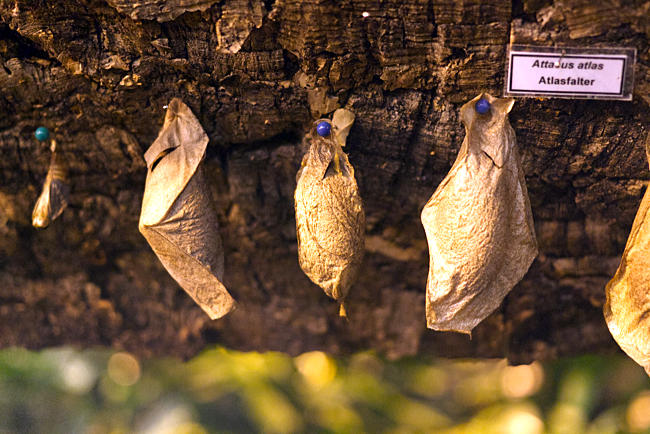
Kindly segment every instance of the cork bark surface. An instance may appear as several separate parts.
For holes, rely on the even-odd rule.
[[[502,0],[151,0],[136,2],[124,0],[0,0],[0,347],[109,346],[145,355],[168,355],[188,358],[215,342],[237,350],[275,350],[295,354],[315,348],[339,355],[370,348],[391,358],[412,355],[507,357],[515,364],[573,354],[617,352],[602,315],[605,284],[615,272],[649,176],[644,146],[650,135],[650,1],[640,0],[530,0],[509,2]],[[540,253],[522,282],[513,289],[500,308],[474,330],[473,336],[430,331],[425,328],[424,299],[428,262],[426,238],[419,219],[421,209],[452,165],[464,136],[458,108],[482,91],[501,95],[507,45],[512,42],[542,45],[635,47],[638,51],[633,102],[519,99],[510,114],[529,191]],[[165,107],[174,96],[180,98],[192,109],[210,138],[204,169],[217,210],[225,252],[224,283],[238,301],[238,309],[222,319],[212,322],[167,274],[137,229],[146,171],[143,155],[162,125]],[[302,138],[314,120],[344,106],[357,114],[345,148],[354,167],[366,213],[366,253],[358,280],[347,297],[348,320],[337,317],[338,306],[304,275],[298,265],[293,200],[296,173],[305,150]],[[57,149],[68,162],[71,188],[70,206],[47,230],[35,230],[30,223],[31,211],[50,161],[48,145],[35,141],[32,132],[42,124],[57,138]]]

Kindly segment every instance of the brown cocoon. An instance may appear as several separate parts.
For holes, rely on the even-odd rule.
[[[59,217],[67,206],[69,201],[69,187],[67,183],[67,168],[62,158],[56,150],[56,142],[52,140],[51,151],[51,160],[41,193],[38,198],[33,210],[32,217],[32,223],[34,227],[41,228],[45,228],[54,220]]]
[[[430,263],[426,299],[426,314],[428,327],[435,330],[468,333],[499,306],[506,295],[523,277],[538,253],[531,210],[524,178],[516,148],[515,135],[507,116],[515,100],[495,98],[484,93],[465,104],[460,112],[466,135],[455,163],[423,209],[421,216],[429,245]],[[486,114],[479,114],[474,107],[479,98],[486,98],[492,106]]]
[[[650,190],[647,189],[645,193],[636,216],[618,269],[615,275],[606,287],[606,303],[604,307],[604,316],[611,334],[622,349],[636,362],[645,368],[646,372],[650,375],[650,214]],[[650,133],[646,140],[646,153],[650,155]]]
[[[332,122],[331,133],[326,137],[320,137],[312,127],[310,146],[302,161],[302,166],[297,175],[297,185],[294,196],[295,205],[299,263],[305,274],[325,291],[327,295],[342,302],[355,278],[362,261],[364,251],[365,217],[363,206],[354,175],[354,169],[343,152],[339,141],[345,139],[354,117],[352,113],[344,109],[338,109],[346,111],[345,116],[335,115],[335,120],[345,119],[339,130],[338,122]]]
[[[176,97],[170,102],[163,126],[157,138],[144,155],[148,170],[139,225],[139,229],[168,272],[179,284],[212,319],[220,318],[232,310],[235,302],[221,281],[224,269],[224,256],[221,239],[218,230],[218,221],[202,171],[201,164],[209,140],[201,125],[188,107]]]

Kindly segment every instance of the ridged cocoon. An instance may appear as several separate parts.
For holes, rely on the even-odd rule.
[[[328,296],[340,301],[346,297],[361,264],[364,252],[365,217],[362,202],[354,175],[354,170],[337,139],[339,132],[337,124],[332,124],[331,134],[326,137],[318,136],[314,125],[311,131],[311,140],[309,148],[302,161],[302,166],[297,175],[297,185],[294,196],[295,205],[299,263],[305,274],[325,291]]]
[[[62,158],[56,150],[56,143],[52,140],[50,165],[43,186],[42,191],[35,204],[32,215],[32,223],[34,227],[41,228],[45,228],[54,220],[59,217],[67,206],[69,201],[69,195],[70,189],[67,183],[67,168]]]
[[[224,256],[217,218],[203,174],[201,165],[209,139],[196,117],[181,100],[174,98],[169,105],[163,126],[157,138],[144,155],[148,169],[139,224],[139,229],[167,271],[179,284],[212,319],[220,318],[232,310],[235,302],[223,284]]]
[[[622,256],[621,262],[615,275],[606,287],[606,303],[604,307],[604,316],[611,334],[622,349],[650,375],[650,190],[647,189],[645,193],[636,216]],[[650,133],[646,140],[646,152],[650,161]]]
[[[454,165],[426,204],[421,215],[429,246],[430,264],[427,284],[426,313],[428,327],[435,330],[468,333],[499,306],[506,295],[523,277],[538,253],[531,210],[519,157],[516,148],[516,137],[507,117],[515,100],[495,98],[484,93],[465,104],[459,112],[466,131],[466,135]],[[487,99],[492,106],[486,114],[476,113],[475,104],[481,98]]]

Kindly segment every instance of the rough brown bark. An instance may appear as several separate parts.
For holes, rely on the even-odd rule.
[[[508,356],[513,362],[616,349],[601,315],[605,284],[615,270],[649,174],[643,144],[648,136],[650,92],[650,1],[529,0],[510,2],[499,0],[310,1],[290,0],[149,0],[135,4],[126,0],[0,0],[0,291],[0,346],[105,345],[141,353],[191,356],[212,342],[243,350],[278,350],[293,353],[317,348],[339,354],[370,347],[390,357],[423,353],[445,356]],[[541,253],[523,281],[507,297],[501,308],[476,329],[473,337],[425,330],[424,293],[428,262],[425,236],[418,217],[422,207],[453,162],[464,134],[458,118],[459,105],[482,91],[501,93],[506,49],[509,42],[579,46],[630,46],[638,48],[634,102],[520,99],[510,115],[523,160]],[[226,254],[225,283],[240,303],[237,310],[220,321],[211,321],[163,270],[137,229],[146,169],[142,155],[162,124],[164,107],[175,96],[188,103],[210,137],[206,165],[219,215]],[[355,169],[367,215],[367,253],[360,277],[348,296],[349,323],[337,317],[337,306],[298,269],[292,200],[296,173],[304,150],[300,140],[313,119],[340,106],[349,107],[357,116],[346,150]],[[51,128],[70,167],[72,189],[71,206],[45,231],[30,227],[31,209],[47,169],[49,150],[32,137],[39,124]]]

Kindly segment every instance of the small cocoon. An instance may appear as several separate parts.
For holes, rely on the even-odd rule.
[[[470,334],[472,329],[497,308],[508,293],[524,276],[538,252],[530,204],[517,150],[515,134],[508,120],[508,115],[514,103],[513,99],[499,99],[483,93],[467,103],[460,109],[460,116],[467,132],[454,165],[423,208],[421,217],[428,241],[430,261],[426,293],[426,308],[427,326],[435,330],[460,332]],[[488,109],[483,113],[478,112],[476,104],[481,99],[486,100]]]
[[[67,183],[67,168],[62,158],[56,150],[56,142],[52,140],[51,149],[51,156],[49,168],[43,186],[42,191],[35,204],[32,215],[32,225],[37,228],[45,228],[62,213],[67,206],[69,201],[69,195],[70,189]]]
[[[620,347],[650,375],[650,191],[647,188],[637,213],[618,268],[616,274],[606,286],[606,303],[604,307],[604,316],[610,332]],[[650,133],[646,140],[646,153],[650,161]]]
[[[327,295],[342,303],[345,298],[362,262],[364,250],[365,218],[362,202],[354,175],[354,169],[342,149],[340,141],[344,144],[349,130],[354,119],[353,113],[345,109],[339,109],[335,112],[329,135],[322,137],[316,131],[315,125],[326,120],[318,120],[310,132],[310,145],[308,151],[303,158],[301,167],[297,174],[297,184],[294,197],[299,261],[301,268],[308,277],[325,291]]]
[[[163,126],[157,138],[144,155],[148,170],[139,224],[139,229],[167,271],[207,314],[213,319],[221,318],[234,308],[235,302],[221,281],[224,269],[224,256],[221,238],[218,231],[218,221],[205,180],[201,165],[209,139],[193,112],[179,99],[175,98],[169,103]]]

